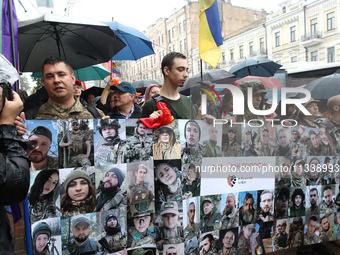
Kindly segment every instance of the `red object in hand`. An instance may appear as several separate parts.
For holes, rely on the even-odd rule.
[[[156,105],[159,111],[160,110],[161,110],[163,114],[159,116],[156,120],[152,118],[141,118],[139,119],[143,124],[149,128],[157,128],[164,125],[168,124],[172,122],[174,118],[171,116],[171,112],[170,111],[167,107],[166,103],[160,102],[159,101]]]

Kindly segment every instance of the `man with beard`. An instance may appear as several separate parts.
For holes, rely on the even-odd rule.
[[[246,255],[253,254],[255,247],[255,242],[254,238],[251,238],[255,231],[255,224],[250,224],[242,227],[242,231],[239,233],[238,240],[238,254],[241,255]]]
[[[120,125],[117,120],[111,119],[107,120],[100,120],[99,131],[105,141],[101,145],[97,146],[95,153],[95,166],[101,165],[114,164],[118,164],[123,162],[123,152],[122,148],[123,143],[119,136],[118,131]]]
[[[51,131],[47,128],[43,126],[37,126],[32,130],[28,139],[29,139],[31,145],[31,149],[27,150],[27,155],[31,161],[31,171],[40,170],[47,170],[58,169],[58,157],[48,155],[48,151],[50,150],[52,142],[52,135]]]
[[[220,146],[217,145],[218,137],[218,131],[216,127],[212,126],[211,126],[208,133],[209,135],[209,140],[207,140],[203,141],[203,156],[206,157],[219,157],[222,155]]]
[[[250,193],[246,193],[243,201],[243,205],[239,210],[239,225],[241,226],[250,224],[256,222],[255,212],[254,205],[254,199],[252,194]]]
[[[310,130],[308,133],[311,142],[310,145],[308,149],[308,155],[311,156],[320,156],[322,152],[322,146],[320,144],[319,138],[317,134],[314,130]]]
[[[181,145],[181,156],[182,162],[183,164],[190,163],[191,163],[199,165],[202,163],[203,146],[199,143],[201,136],[201,131],[199,126],[197,122],[193,120],[190,120],[186,122],[184,129],[184,134],[186,141],[186,142]]]
[[[255,150],[258,156],[272,156],[275,148],[270,144],[269,135],[269,131],[267,127],[261,128],[260,141],[259,145],[254,147]]]
[[[307,186],[316,185],[320,185],[322,182],[322,178],[320,169],[323,167],[320,162],[321,161],[321,157],[312,157],[314,158],[310,158],[309,164],[307,169],[309,170],[307,178],[306,176]],[[321,170],[324,172],[324,169]]]
[[[75,242],[71,244],[69,244],[68,250],[70,251],[70,255],[91,254],[97,254],[97,245],[96,241],[92,240],[89,239],[89,238],[91,231],[91,226],[90,221],[87,217],[81,216],[75,216],[75,217],[72,221],[72,233],[75,240]]]
[[[127,199],[129,203],[136,202],[134,203],[149,202],[153,201],[154,197],[153,193],[149,188],[149,183],[144,181],[148,172],[147,166],[140,164],[135,171],[135,183],[130,185],[129,186],[127,192]]]
[[[115,167],[107,172],[103,181],[100,187],[100,191],[98,193],[97,198],[96,211],[98,212],[102,210],[106,211],[116,209],[121,206],[127,204],[126,195],[120,188],[125,178],[124,174],[119,168]]]
[[[287,128],[280,128],[277,134],[278,147],[275,149],[274,156],[291,156],[292,152],[291,150],[290,139],[289,134]]]
[[[222,249],[220,251],[219,249],[218,255],[234,255],[238,254],[237,248],[233,247],[233,246],[235,239],[235,235],[233,231],[230,230],[226,232],[222,241],[223,245]]]
[[[296,188],[293,193],[291,197],[292,206],[290,209],[290,217],[295,217],[304,216],[305,214],[305,207],[304,205],[305,195],[302,190],[303,189],[297,188]]]
[[[333,225],[331,225],[331,218],[334,222],[334,215],[325,214],[320,220],[320,223],[321,227],[319,235],[321,241],[323,242],[328,241],[332,241],[333,239]]]
[[[323,193],[324,197],[324,201],[323,202],[320,206],[320,213],[332,213],[336,212],[336,207],[334,202],[333,201],[333,194],[331,186],[326,186],[324,189]]]
[[[238,227],[239,215],[238,211],[236,208],[236,199],[234,194],[233,193],[229,193],[227,196],[226,200],[225,213],[221,219],[220,222],[220,228],[221,230],[226,229],[234,228]]]
[[[63,139],[59,142],[59,146],[64,148],[65,147],[69,147],[70,149],[70,159],[68,163],[67,167],[75,167],[80,166],[82,167],[91,165],[91,163],[88,157],[89,157],[91,150],[91,144],[89,140],[89,136],[87,136],[84,132],[79,129],[79,124],[77,120],[73,120],[75,121],[72,121],[72,130],[70,133],[69,139],[67,134],[64,134]],[[84,144],[86,144],[86,152],[84,155]]]
[[[291,179],[290,170],[292,162],[292,160],[290,156],[282,156],[280,162],[281,160],[280,171],[278,177],[275,181],[275,186],[278,190],[279,189],[283,187],[290,188],[291,184]]]
[[[121,230],[121,225],[119,224],[117,215],[113,213],[111,213],[106,216],[105,220],[105,224],[104,228],[105,232],[100,237],[98,241],[102,246],[99,250],[108,252],[110,253],[123,250],[126,246],[127,243],[126,238],[126,233]],[[105,245],[107,244],[108,246]]]
[[[289,189],[285,187],[281,187],[283,188],[279,189],[275,200],[275,216],[273,216],[277,219],[280,219],[288,217],[288,205],[289,193]]]
[[[214,205],[211,199],[209,198],[205,198],[202,202],[202,206],[204,214],[204,218],[201,220],[200,224],[200,228],[202,233],[208,232],[219,229],[221,216],[218,212],[214,213],[213,209],[214,207]]]
[[[227,132],[227,141],[223,142],[224,145],[223,146],[222,150],[223,156],[228,157],[234,157],[241,156],[242,153],[241,146],[237,141],[236,143],[236,129],[234,126],[230,126]]]
[[[272,193],[268,190],[264,190],[261,194],[260,197],[260,211],[258,217],[258,221],[268,222],[269,221],[273,221],[273,216],[270,211],[272,207],[273,201],[273,197]]]
[[[193,202],[192,201],[189,205],[188,211],[187,214],[189,223],[185,229],[184,230],[184,236],[185,240],[188,240],[193,238],[194,237],[199,235],[199,226],[198,224],[194,222],[195,214],[195,203]]]
[[[318,194],[318,190],[314,187],[310,189],[309,194],[310,207],[306,209],[306,215],[319,215],[320,213],[320,208],[317,204],[319,198]]]
[[[321,240],[320,239],[315,233],[317,223],[317,219],[316,216],[311,216],[308,223],[307,228],[308,226],[307,231],[304,236],[304,245],[306,245],[320,243]]]
[[[134,135],[127,139],[125,145],[122,150],[123,150],[124,154],[124,161],[125,163],[129,163],[139,161],[146,161],[151,159],[152,151],[152,141],[151,137],[148,137],[147,133],[148,129],[143,123],[138,120]]]
[[[203,237],[200,243],[200,255],[203,255],[214,254],[214,239],[213,235],[209,233],[204,236]]]

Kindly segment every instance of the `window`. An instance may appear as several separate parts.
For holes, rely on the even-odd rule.
[[[327,15],[327,29],[328,31],[334,29],[335,29],[335,13],[333,12],[329,13]]]
[[[276,32],[275,35],[275,46],[278,47],[280,46],[280,32]]]
[[[260,53],[262,54],[266,53],[265,52],[264,37],[263,37],[259,39],[260,49]]]
[[[172,36],[174,39],[175,35],[175,28],[173,26],[172,31]]]
[[[295,42],[296,40],[296,26],[292,26],[291,28],[290,26],[290,30],[291,42]]]
[[[183,43],[181,39],[180,44],[180,52],[183,52]]]
[[[161,45],[161,40],[159,36],[158,39],[158,45]]]
[[[226,59],[225,56],[226,58],[225,53],[226,52],[222,52],[222,63],[225,63]]]
[[[312,52],[311,53],[311,61],[318,61],[318,51],[314,51]]]
[[[243,45],[240,45],[239,48],[239,58],[243,58],[244,56],[244,54]]]
[[[186,20],[183,20],[183,31],[186,31]]]
[[[285,14],[286,13],[286,9],[285,5],[282,9],[282,13]]]
[[[249,55],[252,56],[254,55],[253,44],[253,42],[249,42]]]
[[[327,61],[328,63],[335,62],[335,47],[333,46],[334,47],[327,48]]]
[[[230,60],[233,61],[234,61],[234,49],[230,49]]]
[[[187,39],[185,37],[184,42],[184,49],[186,52],[187,48]]]
[[[173,52],[175,52],[175,45],[173,45]]]
[[[293,56],[295,57],[291,57],[291,63],[297,62],[297,56]]]
[[[311,26],[310,28],[311,36],[313,36],[317,34],[317,18],[315,18],[310,21],[310,26]]]
[[[179,26],[179,33],[182,33],[182,23],[180,21]]]
[[[162,45],[164,42],[164,35],[162,33],[161,38]]]
[[[171,30],[168,30],[169,42],[170,44],[171,40]]]

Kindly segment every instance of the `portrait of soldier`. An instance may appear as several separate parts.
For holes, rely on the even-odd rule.
[[[244,254],[248,255],[249,254],[253,254],[255,247],[255,240],[254,236],[255,230],[255,224],[250,224],[239,228],[241,230],[238,237],[238,254],[242,255]]]
[[[215,127],[214,126],[210,126],[208,130],[208,133],[209,139],[203,141],[203,157],[218,157],[222,156],[221,147],[218,145],[217,144],[220,139],[219,130]]]
[[[303,221],[302,217],[295,217],[293,220],[292,224],[290,226],[288,238],[288,243],[290,248],[295,247],[301,246],[303,245],[304,237],[303,226]]]
[[[335,216],[336,216],[336,218],[334,226],[334,237],[333,235],[334,240],[336,240],[340,238],[340,212],[337,212]]]
[[[66,130],[60,142],[59,141],[59,146],[68,150],[69,155],[69,159],[65,166],[65,159],[63,168],[70,167],[79,167],[90,166],[91,164],[89,157],[91,152],[91,146],[90,137],[88,133],[80,129],[80,124],[78,120],[74,120],[70,123],[72,123],[72,130],[70,131]]]
[[[238,227],[239,223],[239,213],[236,207],[237,203],[237,200],[234,194],[235,193],[229,193],[226,198],[226,202],[225,207],[223,211],[223,215],[221,219],[220,220],[220,228],[221,230],[225,229],[229,229]]]
[[[184,234],[182,225],[179,221],[179,211],[178,204],[175,200],[171,202],[164,202],[162,203],[160,212],[161,220],[155,228],[156,230],[156,243],[158,249],[162,250],[164,244],[176,244],[184,242]]]
[[[260,221],[264,222],[273,221],[272,209],[273,201],[273,196],[272,192],[268,190],[265,190],[261,192],[259,198],[260,202],[259,206],[260,205],[258,216],[258,222]]]
[[[97,198],[96,211],[98,212],[102,210],[106,211],[114,209],[127,204],[126,192],[122,191],[120,188],[125,178],[125,175],[122,170],[117,167],[114,167],[106,172],[104,180],[100,184],[99,188],[99,192],[97,192]]]
[[[220,239],[222,235],[223,236],[222,243],[222,247],[218,252],[217,254],[220,255],[236,255],[238,254],[238,250],[236,245],[236,241],[235,232],[231,230],[227,230],[225,231],[220,231]],[[237,231],[236,232],[237,234]]]
[[[267,126],[263,126],[260,130],[260,138],[258,144],[255,146],[255,150],[258,156],[273,156],[273,155],[275,148],[274,144],[272,144],[272,142],[270,139],[270,135],[269,130]]]
[[[275,156],[290,156],[292,155],[291,144],[291,136],[290,138],[291,133],[289,132],[289,128],[287,128],[281,127],[283,128],[279,128],[277,132],[277,143],[278,145],[275,150],[274,153]]]
[[[309,190],[309,195],[308,193],[310,207],[307,208],[305,214],[308,215],[319,215],[320,213],[320,208],[318,204],[319,198],[319,192],[317,188],[315,187],[311,187]]]
[[[192,197],[195,197],[200,195],[201,181],[201,175],[199,170],[197,169],[195,164],[189,163],[188,164],[182,165],[182,190],[183,194],[182,198],[185,199]]]
[[[256,221],[256,211],[254,207],[255,202],[254,199],[253,194],[246,192],[243,201],[243,203],[239,210],[239,225],[241,226],[255,223]]]
[[[142,202],[154,201],[154,196],[153,191],[149,188],[149,183],[144,180],[146,179],[148,172],[152,175],[152,167],[150,173],[146,164],[139,164],[136,168],[134,172],[134,177],[135,181],[134,183],[129,185],[127,192],[127,199],[129,203],[136,201],[137,203]],[[133,199],[137,197],[137,200]]]
[[[214,249],[215,239],[211,232],[210,234],[206,234],[201,238],[200,245],[200,254],[204,255],[213,254],[214,254]]]
[[[222,149],[222,153],[224,157],[236,157],[241,156],[242,152],[240,143],[237,142],[237,133],[239,132],[235,126],[231,126],[227,128],[227,134],[222,136],[224,137],[222,144],[223,144]]]
[[[328,156],[324,157],[323,158],[323,163],[321,166],[323,167],[323,171],[321,183],[322,185],[326,185],[335,184],[336,182],[335,174],[334,171],[336,167],[334,164],[334,160],[333,162],[334,157]],[[325,155],[329,155],[327,154],[322,154]]]
[[[275,184],[275,188],[278,189],[282,188],[283,187],[290,188],[291,184],[291,174],[290,172],[291,168],[292,160],[290,156],[282,156],[278,158],[280,158],[279,167],[280,167],[278,172],[276,176]]]
[[[220,223],[221,217],[220,213],[216,212],[214,212],[214,203],[213,203],[211,198],[207,197],[205,197],[201,203],[202,207],[202,210],[204,215],[200,222],[200,228],[202,233],[214,231],[212,230],[218,230],[220,227]]]
[[[118,121],[119,120],[113,119],[102,120],[98,121],[97,129],[102,137],[98,142],[97,146],[95,148],[95,164],[96,166],[112,164],[116,164],[123,163],[123,147],[124,143],[121,139],[118,131],[121,126]]]
[[[301,188],[295,188],[291,196],[291,202],[290,213],[290,217],[295,217],[304,216],[305,214],[305,208],[304,204],[305,198],[304,190]]]
[[[280,247],[278,245],[278,237],[279,239],[281,232],[282,234],[282,225],[280,224],[277,225],[276,234],[273,236],[272,241],[273,247],[274,245],[273,251],[276,251],[280,249]]]
[[[184,228],[184,237],[186,241],[193,238],[194,237],[199,235],[200,228],[198,223],[195,223],[196,207],[196,205],[194,201],[190,202],[187,208],[188,225]]]
[[[288,233],[286,232],[287,224],[285,220],[283,222],[277,225],[277,232],[275,236],[274,236],[272,240],[273,246],[274,246],[276,250],[280,250],[288,248],[287,247]]]
[[[70,255],[78,255],[83,254],[86,252],[90,254],[95,254],[97,251],[97,243],[96,241],[89,238],[90,235],[92,231],[91,223],[88,217],[82,216],[74,216],[71,220],[72,224],[71,225],[71,230],[73,237],[74,241],[70,243],[68,243],[68,249],[70,253]]]
[[[166,255],[177,255],[178,253],[176,247],[172,246],[171,246],[167,248],[166,251]]]
[[[305,171],[307,171],[308,170],[305,165],[306,160],[302,157],[292,157],[292,164],[293,162],[291,169],[292,178],[291,182],[291,186],[296,187],[301,187],[306,185]]]
[[[184,128],[184,137],[186,142],[184,142],[181,146],[181,156],[182,162],[183,164],[190,163],[197,164],[201,164],[202,160],[203,152],[203,147],[199,142],[201,138],[201,129],[198,123],[194,120],[189,120],[185,123]]]
[[[132,203],[130,206],[130,213],[128,216],[128,233],[127,246],[132,247],[139,246],[145,244],[151,244],[155,243],[156,235],[154,224],[154,219],[155,209],[154,202],[142,202],[140,203]]]
[[[306,156],[306,152],[303,150],[303,146],[301,144],[301,138],[300,133],[298,127],[295,127],[291,128],[291,144],[292,156]]]
[[[307,226],[307,230],[304,236],[304,245],[306,245],[320,243],[321,240],[320,239],[315,233],[316,227],[317,229],[318,220],[316,216],[311,216],[309,219]]]
[[[308,171],[306,175],[306,183],[308,186],[315,185],[321,185],[322,181],[321,168],[321,157],[317,157],[313,156],[315,157],[307,157],[308,161]]]
[[[251,128],[247,126],[248,127],[243,128],[244,139],[241,144],[242,156],[247,156],[245,157],[253,156],[257,156],[257,154],[255,150],[255,140],[257,136],[257,132],[252,130]]]
[[[274,209],[274,215],[275,219],[280,219],[289,217],[288,216],[288,209],[289,193],[289,189],[285,187],[280,188],[282,189],[276,190],[276,195]]]
[[[335,240],[333,239],[334,235],[334,214],[332,213],[330,214],[326,214],[320,218],[320,229],[319,236],[321,241],[323,242]]]
[[[321,205],[320,206],[320,213],[323,214],[323,213],[327,214],[328,213],[332,213],[336,212],[336,206],[333,200],[333,191],[332,186],[334,189],[334,186],[332,185],[328,185],[323,187],[323,201]]]
[[[307,155],[312,156],[321,156],[322,154],[322,147],[319,136],[318,135],[318,130],[316,129],[310,129],[308,132],[309,137],[310,139],[310,143],[308,147],[307,148]]]
[[[307,147],[309,146],[310,140],[307,134],[306,127],[304,126],[299,126],[300,140],[301,152],[301,156],[303,157],[307,156]]]
[[[59,168],[58,163],[58,157],[47,154],[51,148],[52,140],[52,133],[47,127],[43,126],[36,126],[30,133],[28,140],[30,141],[29,146],[27,151],[27,155],[31,161],[31,171],[40,170],[53,170]]]
[[[194,237],[186,241],[185,246],[184,254],[187,255],[195,255],[199,254],[199,241],[197,236]]]
[[[110,212],[105,218],[104,225],[104,231],[98,239],[98,243],[100,244],[99,249],[99,251],[107,252],[110,253],[123,250],[126,246],[127,244],[126,239],[127,235],[125,231],[123,230],[121,225],[119,222],[118,216],[114,213]]]
[[[149,130],[143,123],[138,120],[136,123],[137,125],[135,128],[134,134],[126,140],[126,142],[122,150],[123,150],[124,156],[124,161],[125,163],[129,163],[139,161],[146,161],[151,159],[152,153],[152,138],[148,136],[148,130]]]

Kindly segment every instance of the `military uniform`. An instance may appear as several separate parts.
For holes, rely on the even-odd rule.
[[[185,240],[189,240],[193,238],[194,237],[199,235],[200,227],[199,229],[199,224],[195,223],[194,222],[194,226],[191,228],[189,228],[189,224],[184,230],[184,236]]]
[[[340,128],[340,122],[331,117],[331,115],[329,115],[328,119],[331,123],[334,128]]]
[[[226,255],[224,254],[231,255],[237,255],[238,253],[238,249],[234,247],[230,247],[232,248],[226,249],[228,250],[227,253],[224,253],[223,251],[223,247],[222,249],[218,251],[218,255]]]
[[[87,158],[81,159],[84,154],[84,145],[87,141],[85,133],[81,131],[77,132],[71,131],[70,134],[70,140],[73,140],[73,143],[67,148],[70,148],[70,160],[68,163],[68,167],[77,167],[79,163],[82,167],[91,165],[90,160]],[[65,135],[62,139],[63,142],[66,143],[69,141],[67,135]]]
[[[214,141],[210,139],[208,140],[203,141],[203,157],[221,157],[222,155],[220,146],[217,145],[217,141]]]
[[[37,114],[35,119],[40,120],[63,119],[92,119],[94,118],[92,114],[86,109],[78,99],[75,100],[75,104],[70,108],[55,102],[50,99],[48,99],[48,101],[40,107]],[[101,117],[105,116],[105,115],[102,111],[97,109]]]
[[[152,151],[152,140],[151,138],[146,135],[148,134],[142,135],[138,134],[136,130],[133,136],[128,139],[127,140],[123,148],[124,159],[124,163],[129,163],[139,161],[146,161],[151,159]]]
[[[251,247],[251,245],[249,241],[249,240],[246,239],[243,234],[243,231],[242,231],[239,236],[238,241],[238,255],[248,255],[253,253],[249,251]]]
[[[320,238],[314,233],[313,234],[311,237],[308,237],[307,232],[304,236],[304,245],[314,244],[319,243],[321,242]]]
[[[223,215],[223,216],[220,221],[220,229],[222,230],[227,229],[234,228],[238,227],[239,223],[239,214],[237,209],[235,207],[233,211],[231,214],[227,215]]]
[[[49,155],[47,155],[46,162],[42,169],[38,169],[41,170],[50,170],[59,169],[59,166],[58,157]]]
[[[335,240],[333,238],[334,233],[333,232],[333,227],[332,229],[330,225],[329,228],[326,232],[326,230],[324,230],[321,226],[319,236],[321,241],[323,242]]]
[[[146,244],[151,244],[155,243],[156,235],[155,228],[153,224],[151,222],[150,225],[146,231],[142,233],[137,231],[135,228],[130,226],[128,229],[128,244],[127,242],[128,247],[132,247],[139,246]]]
[[[182,164],[192,163],[196,165],[201,165],[202,161],[203,151],[203,147],[201,144],[197,144],[197,147],[195,148],[187,146],[187,144],[186,142],[181,145],[181,156]]]
[[[320,205],[320,213],[322,214],[333,213],[337,211],[336,208],[335,203],[334,205],[333,201],[331,201],[330,205],[327,205],[325,202]]]
[[[305,214],[308,215],[319,215],[320,213],[320,207],[317,205],[313,207],[312,206],[306,209],[306,210]]]
[[[33,224],[33,223],[44,219],[56,217],[56,209],[55,202],[53,198],[48,199],[39,200],[33,205],[29,204],[29,209],[31,224]]]
[[[88,238],[87,239],[81,246],[77,247],[75,243],[68,245],[69,246],[68,248],[70,252],[70,255],[74,255],[89,254],[87,255],[93,254],[97,254],[97,242]]]
[[[237,157],[241,156],[242,152],[241,147],[241,145],[234,140],[231,144],[224,144],[222,148],[222,152],[224,157]]]
[[[276,251],[279,250],[280,250],[280,248],[278,244],[278,239],[280,235],[280,233],[279,233],[275,234],[275,235],[272,239],[272,243],[276,250]]]
[[[106,232],[101,235],[101,238],[105,238],[107,241],[109,245],[109,246],[114,252],[122,250],[125,248],[126,248],[127,243],[126,238],[126,233],[119,231],[118,233],[111,235],[107,233]],[[106,251],[104,247],[103,246],[98,250],[105,251]]]
[[[149,184],[148,182],[143,182],[139,184],[133,184],[129,185],[127,192],[127,200],[130,204],[131,203],[134,201],[136,203],[151,201],[153,201],[154,197],[153,192],[148,188]]]
[[[295,156],[304,156],[302,157],[306,156],[306,151],[303,147],[299,141],[294,141],[296,142],[292,142],[291,146],[291,150],[293,155],[295,154]]]
[[[278,146],[275,150],[273,154],[273,156],[291,156],[292,152],[291,149],[291,145],[289,145],[285,148],[284,148],[280,146]]]
[[[290,208],[290,217],[296,217],[305,216],[305,208],[302,204],[301,207],[298,208],[298,209],[294,206]]]
[[[100,211],[106,211],[119,208],[121,206],[127,205],[126,193],[119,189],[119,190],[114,196],[109,198],[104,204],[101,208]],[[105,193],[104,193],[101,191],[100,191],[97,196],[97,201],[98,203],[98,199],[104,199]]]
[[[257,150],[257,155],[260,156],[273,156],[275,148],[272,146],[268,144],[269,145],[265,146],[260,142],[260,143]]]
[[[252,216],[253,216],[250,222],[246,222],[243,218],[243,205],[239,210],[239,226],[243,226],[245,225],[252,224],[256,223],[256,214],[255,210],[252,210]]]
[[[278,248],[279,250],[284,249],[287,247],[287,243],[288,235],[289,234],[285,233],[282,232],[279,236],[277,241],[278,243]]]
[[[90,211],[90,200],[93,198],[89,197],[91,198],[86,198],[85,200],[79,201],[72,201],[72,206],[69,210],[65,211],[63,210],[65,209],[61,208],[61,216],[65,217],[66,216],[72,216],[76,215],[90,213],[94,211]]]
[[[200,224],[200,228],[203,234],[205,232],[210,232],[214,230],[219,230],[220,226],[220,222],[221,216],[220,214],[216,212],[216,213],[211,212],[209,215],[205,215],[203,219],[202,219]]]
[[[303,235],[303,230],[299,228],[300,229],[294,230],[293,229],[291,236],[289,236],[290,244],[291,249],[293,247],[295,247],[302,246],[303,244],[303,239],[304,233]]]
[[[244,141],[241,144],[242,156],[247,156],[245,157],[253,156],[257,156],[257,154],[255,150],[254,151],[254,146],[250,143],[252,142]]]
[[[176,143],[172,146],[171,147],[169,143],[157,142],[159,143],[153,144],[153,159],[156,160],[178,159],[182,158],[181,157],[181,146],[179,142],[174,142]]]
[[[108,145],[104,144],[100,145],[95,154],[95,164],[96,166],[112,164],[119,164],[123,162],[123,156],[121,148],[123,148],[123,143],[120,139],[119,142],[116,143],[112,145]]]
[[[157,241],[162,240],[164,240],[163,244],[176,244],[183,243],[184,241],[184,234],[183,229],[180,223],[178,222],[176,227],[175,227],[172,229],[170,229],[163,225],[163,222],[159,223],[159,226],[156,226],[156,235]]]

